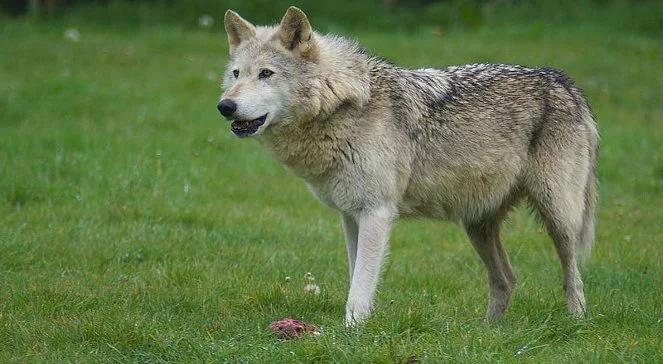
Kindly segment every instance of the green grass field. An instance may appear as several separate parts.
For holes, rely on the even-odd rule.
[[[501,322],[491,325],[482,322],[488,295],[485,271],[460,227],[436,221],[402,221],[395,228],[374,317],[361,329],[349,330],[342,325],[347,284],[345,249],[338,217],[315,200],[301,183],[253,141],[234,138],[216,110],[220,75],[227,53],[224,34],[162,26],[108,30],[91,24],[80,26],[80,42],[64,40],[65,22],[40,23],[3,19],[0,33],[0,362],[330,362],[439,362],[662,362],[663,358],[663,45],[660,35],[613,30],[608,26],[582,24],[551,27],[539,24],[459,29],[439,35],[426,30],[413,35],[367,31],[352,34],[373,52],[405,66],[439,66],[475,62],[501,62],[552,66],[566,70],[587,93],[602,133],[600,160],[601,201],[595,251],[583,269],[589,313],[586,320],[574,321],[566,316],[560,266],[550,240],[526,209],[516,210],[502,234],[520,280],[509,311]],[[321,326],[323,335],[287,342],[276,340],[267,329],[270,322],[290,315]],[[305,272],[312,272],[321,288],[319,296],[303,292]]]

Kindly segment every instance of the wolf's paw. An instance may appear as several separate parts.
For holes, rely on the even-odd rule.
[[[494,323],[500,320],[504,315],[509,304],[505,302],[499,302],[491,301],[489,304],[486,316],[486,321],[489,323]]]
[[[571,316],[575,319],[581,319],[585,317],[586,307],[586,302],[584,292],[583,285],[581,281],[571,284],[567,284],[565,288],[566,294],[567,304],[567,308]]]
[[[586,304],[585,300],[584,295],[575,295],[568,298],[567,303],[567,307],[570,314],[573,319],[582,319],[585,317],[586,309]]]
[[[486,318],[487,322],[495,322],[500,320],[504,315],[508,307],[511,296],[512,290],[513,289],[510,283],[506,283],[503,287],[499,288],[493,288],[490,295]]]
[[[355,327],[363,323],[370,317],[371,313],[371,305],[366,303],[362,304],[357,303],[348,301],[346,308],[346,314],[344,323],[346,327]]]

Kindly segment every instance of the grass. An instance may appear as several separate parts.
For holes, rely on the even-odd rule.
[[[462,231],[453,224],[431,221],[399,222],[391,238],[391,254],[379,292],[376,315],[359,331],[342,327],[347,284],[344,242],[337,215],[314,200],[301,181],[289,174],[253,141],[235,139],[215,111],[221,68],[227,55],[224,34],[160,26],[109,30],[90,24],[79,24],[80,42],[65,41],[66,22],[36,23],[7,19],[0,26],[0,291],[0,362],[214,362],[407,362],[412,360],[467,362],[659,362],[663,360],[663,120],[663,50],[660,36],[615,30],[597,23],[551,27],[538,22],[522,25],[458,29],[441,36],[425,30],[417,34],[363,32],[353,34],[371,51],[407,66],[435,66],[486,61],[555,66],[564,69],[586,90],[603,133],[600,157],[601,202],[596,246],[591,260],[583,267],[589,310],[588,319],[573,322],[565,313],[560,268],[551,243],[534,219],[523,210],[515,211],[503,234],[520,282],[504,320],[492,326],[482,321],[487,298],[485,271]],[[266,329],[270,322],[290,315],[322,326],[323,335],[289,342],[277,341]],[[312,271],[323,292],[316,296],[303,293],[304,273]]]

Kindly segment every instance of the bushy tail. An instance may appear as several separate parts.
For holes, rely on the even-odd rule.
[[[589,111],[586,111],[585,122],[588,128],[588,137],[590,144],[590,163],[588,176],[585,189],[585,206],[583,216],[582,226],[576,246],[577,254],[581,261],[585,260],[589,257],[595,238],[595,218],[598,201],[597,159],[598,147],[598,131],[594,120]]]

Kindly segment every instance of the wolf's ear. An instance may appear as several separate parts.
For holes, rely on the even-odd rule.
[[[317,49],[312,28],[307,17],[303,11],[296,7],[290,6],[287,10],[278,28],[276,35],[281,43],[285,48],[302,57],[313,60],[317,59]]]
[[[227,10],[224,17],[224,25],[228,38],[229,50],[230,52],[242,42],[249,38],[255,36],[256,30],[253,25],[241,17],[235,12],[231,10]]]

